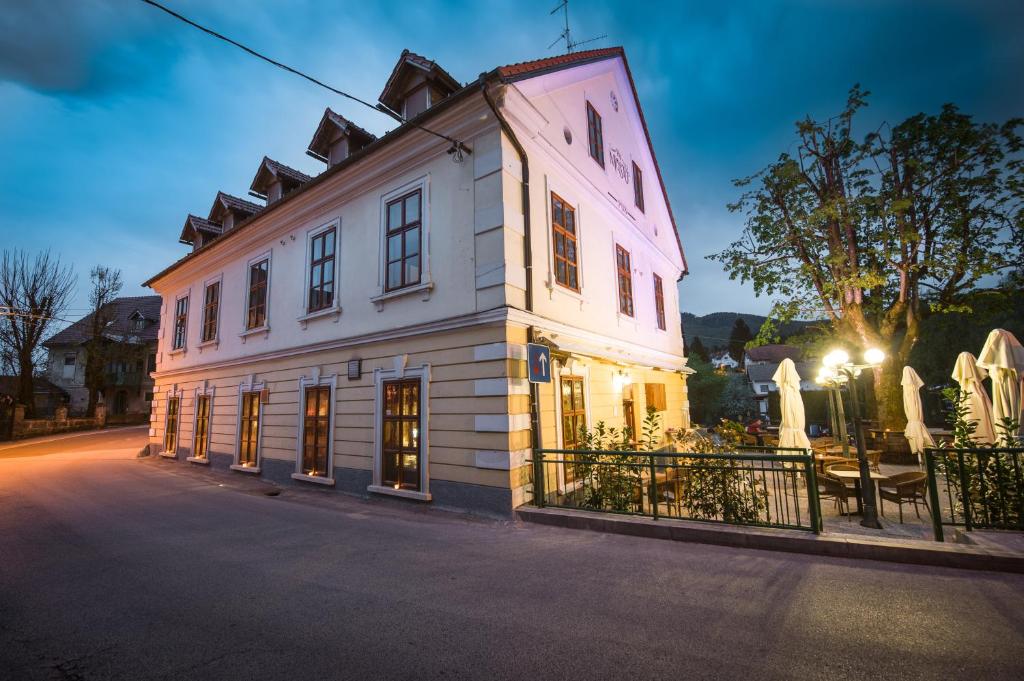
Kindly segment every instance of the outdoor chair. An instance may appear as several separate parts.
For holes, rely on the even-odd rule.
[[[842,480],[829,476],[827,473],[817,477],[819,498],[832,498],[838,510],[841,515],[846,515],[848,521],[850,521],[849,500],[851,493],[850,489],[846,486]]]
[[[899,523],[903,523],[902,504],[907,503],[913,503],[916,516],[920,519],[917,503],[923,501],[926,509],[930,511],[925,493],[927,481],[926,473],[912,471],[893,475],[879,485],[880,501],[880,511],[884,516],[884,499],[897,503],[899,507]]]

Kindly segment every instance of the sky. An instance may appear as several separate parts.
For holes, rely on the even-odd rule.
[[[187,251],[177,240],[187,213],[206,214],[218,189],[244,197],[263,154],[315,175],[324,167],[303,153],[326,105],[379,135],[394,126],[389,118],[331,94],[201,33],[136,0],[54,0],[3,4],[0,14],[0,245],[34,251],[50,248],[77,271],[79,285],[70,317],[87,312],[89,270],[98,263],[122,270],[125,295],[146,295],[141,283]],[[794,146],[794,122],[806,116],[827,117],[840,111],[849,88],[857,82],[871,92],[861,131],[953,102],[980,120],[1001,121],[1024,114],[1024,3],[1019,0],[732,0],[728,2],[571,0],[569,13],[574,38],[608,35],[585,48],[621,45],[626,50],[689,262],[690,274],[680,285],[681,311],[702,314],[717,311],[766,313],[772,302],[729,276],[706,255],[722,250],[742,233],[743,218],[725,207],[739,196],[731,181],[754,173]],[[173,9],[337,87],[373,102],[404,47],[434,59],[463,83],[498,65],[549,56],[565,49],[548,47],[562,29],[561,15],[549,15],[557,0],[420,0],[416,3],[291,0],[164,0]]]

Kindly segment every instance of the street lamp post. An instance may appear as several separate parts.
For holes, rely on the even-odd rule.
[[[870,466],[867,458],[862,418],[856,381],[863,370],[877,368],[884,360],[884,353],[876,349],[870,349],[865,352],[863,364],[852,364],[847,353],[841,350],[836,350],[828,354],[823,360],[823,366],[818,376],[818,382],[835,388],[837,400],[841,411],[842,399],[838,388],[845,383],[849,391],[854,412],[853,416],[863,508],[862,526],[877,529],[881,528],[878,518],[875,488],[870,476]],[[845,432],[843,433],[845,453]],[[844,427],[845,431],[845,418],[843,418]]]

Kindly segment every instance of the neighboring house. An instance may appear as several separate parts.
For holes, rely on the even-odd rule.
[[[728,351],[721,351],[712,354],[710,362],[715,370],[734,370],[739,367],[739,363],[730,355]]]
[[[106,387],[101,394],[110,416],[148,415],[153,397],[153,380],[149,373],[156,369],[157,336],[160,326],[160,310],[162,302],[160,296],[119,297],[104,306],[101,314],[109,321],[101,334],[121,353],[109,357],[106,367]],[[47,378],[70,395],[69,408],[72,415],[83,415],[87,408],[89,391],[85,384],[87,345],[92,336],[92,314],[90,314],[65,328],[43,343],[49,353]]]
[[[769,413],[768,396],[769,392],[775,392],[779,389],[772,379],[782,360],[788,358],[794,360],[798,375],[801,377],[801,391],[815,391],[823,389],[813,381],[816,374],[816,364],[800,361],[800,348],[779,344],[772,344],[749,349],[746,352],[745,370],[762,417],[766,417]]]
[[[686,271],[685,259],[624,53],[613,47],[496,68],[464,87],[433,61],[403,51],[379,100],[410,120],[378,139],[329,109],[317,126],[307,152],[327,165],[314,179],[264,157],[250,191],[267,199],[265,208],[221,194],[207,219],[190,216],[181,237],[194,251],[146,282],[164,299],[150,446],[162,455],[282,480],[326,485],[353,492],[385,494],[502,515],[531,498],[531,386],[525,377],[528,339],[550,347],[552,382],[536,385],[537,439],[547,448],[574,447],[584,426],[639,427],[648,407],[661,414],[663,429],[689,426],[686,375],[676,282]],[[545,493],[555,494],[575,486],[573,467],[550,467]]]
[[[34,417],[39,418],[47,418],[53,416],[56,408],[69,402],[68,393],[45,378],[35,377],[33,381]],[[17,403],[19,377],[15,376],[0,376],[0,403],[12,405]],[[3,435],[2,430],[5,425],[2,421],[2,416],[8,416],[5,411],[0,418],[0,439]],[[0,407],[0,412],[4,411]]]

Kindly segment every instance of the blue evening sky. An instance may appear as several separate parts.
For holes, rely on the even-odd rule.
[[[79,272],[79,289],[72,316],[85,311],[90,267],[100,262],[123,270],[126,296],[145,294],[141,282],[186,252],[176,241],[187,212],[205,215],[218,188],[243,197],[263,154],[314,174],[323,168],[303,153],[326,104],[378,134],[392,127],[388,118],[342,99],[211,38],[136,0],[56,0],[5,4],[0,10],[0,234],[3,248],[52,249]],[[859,82],[873,93],[860,129],[954,102],[983,120],[1001,120],[1024,113],[1024,2],[1017,0],[731,0],[727,2],[572,0],[570,15],[575,36],[609,35],[588,47],[623,45],[627,52],[693,273],[681,285],[682,310],[699,314],[723,310],[765,313],[771,303],[728,277],[704,256],[723,248],[741,232],[742,220],[724,207],[737,196],[730,180],[756,171],[794,143],[793,122],[804,115],[827,116],[839,110],[851,85]],[[403,47],[433,58],[464,83],[495,66],[558,53],[547,47],[561,30],[561,19],[547,14],[557,0],[373,2],[165,0],[180,12],[352,93],[374,101]]]

